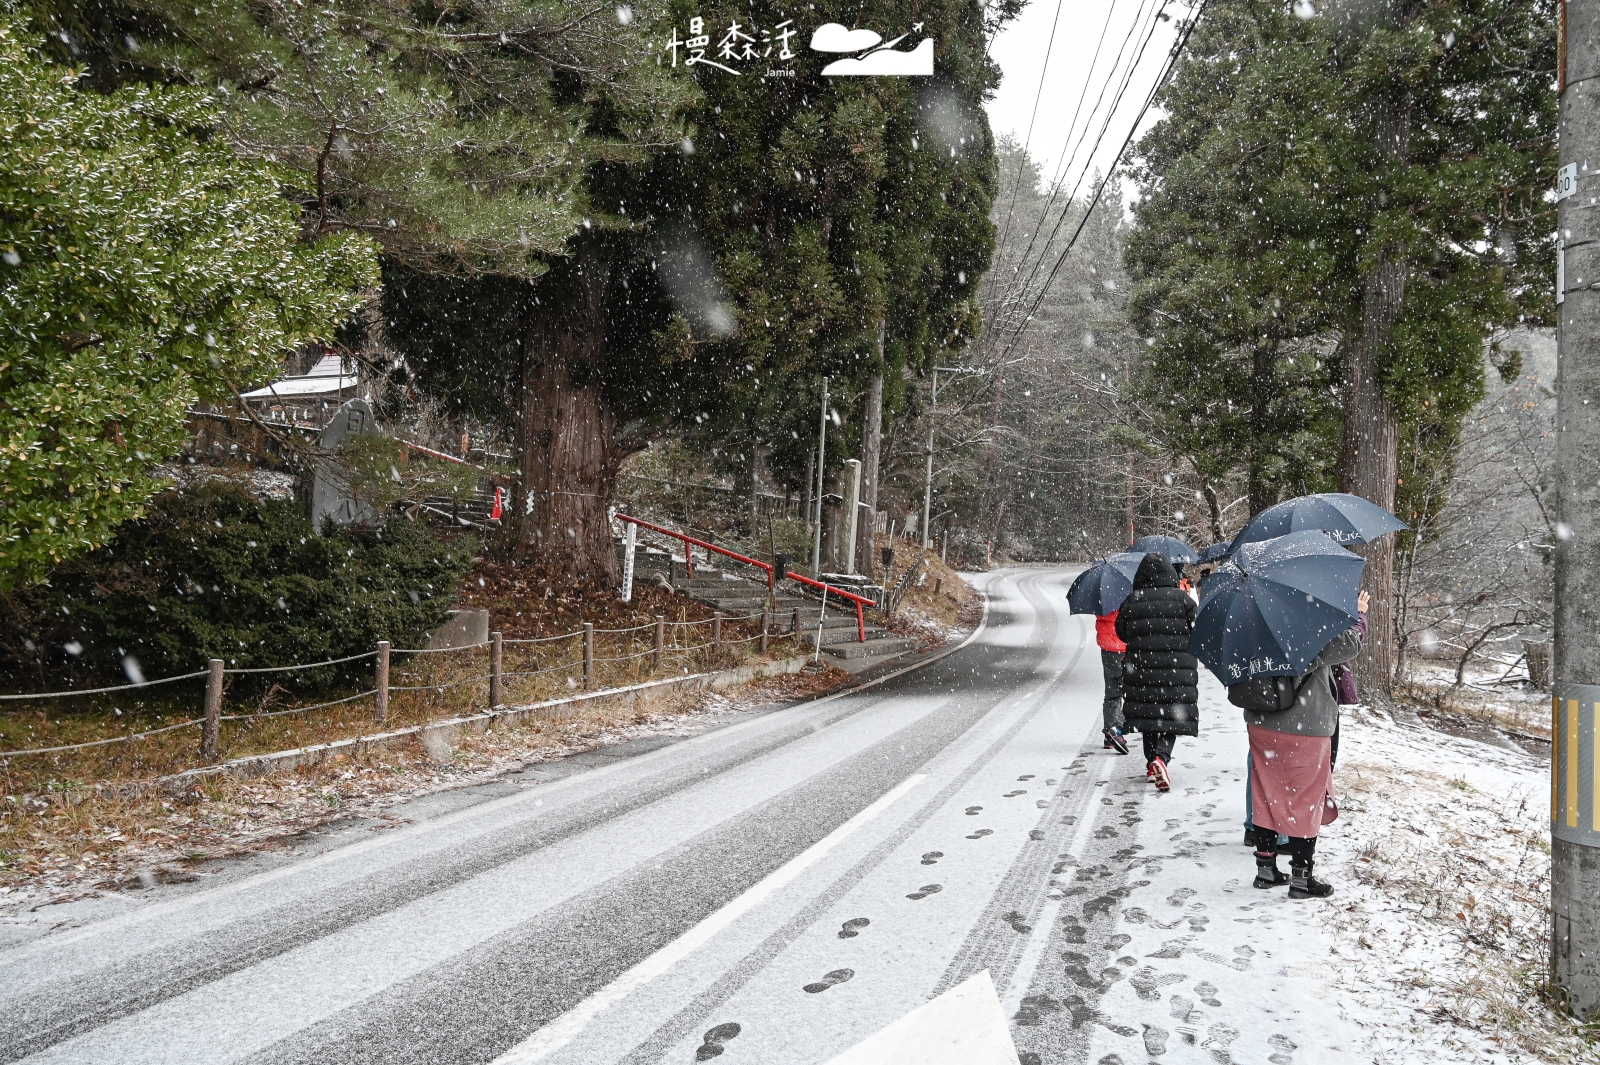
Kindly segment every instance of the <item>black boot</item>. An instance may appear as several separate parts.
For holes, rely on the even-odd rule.
[[[1255,851],[1256,866],[1256,875],[1252,886],[1259,889],[1268,889],[1282,886],[1290,883],[1290,877],[1279,869],[1276,864],[1277,856],[1276,852],[1265,852],[1259,850]]]
[[[1333,892],[1333,885],[1317,880],[1313,875],[1314,861],[1308,859],[1303,863],[1297,859],[1291,862],[1290,888],[1288,894],[1291,899],[1328,898]]]

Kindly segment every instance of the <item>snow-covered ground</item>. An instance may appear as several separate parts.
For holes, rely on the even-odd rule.
[[[1600,1050],[1577,1040],[1537,995],[1545,970],[1548,891],[1548,774],[1543,760],[1525,752],[1405,725],[1363,710],[1346,714],[1336,778],[1342,813],[1319,843],[1318,874],[1337,888],[1329,901],[1290,901],[1285,890],[1255,890],[1251,850],[1242,844],[1246,733],[1238,715],[1207,677],[1203,736],[1178,741],[1173,792],[1147,801],[1139,827],[1145,868],[1126,899],[1111,943],[1124,973],[1106,992],[1087,1061],[1103,1065],[1143,1062],[1271,1063],[1600,1062]]]

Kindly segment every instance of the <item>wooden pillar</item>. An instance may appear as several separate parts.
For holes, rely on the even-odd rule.
[[[206,685],[201,743],[201,760],[209,765],[220,761],[220,725],[224,662],[220,659],[209,659]]]
[[[380,724],[387,722],[389,695],[390,650],[391,646],[389,641],[378,641],[375,674],[375,721]]]

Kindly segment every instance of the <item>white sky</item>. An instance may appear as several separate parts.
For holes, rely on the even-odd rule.
[[[1120,84],[1162,0],[1031,0],[1023,12],[993,43],[991,53],[1003,72],[1002,84],[987,108],[994,134],[1012,133],[1042,165],[1047,178],[1060,171],[1071,186],[1087,164],[1108,170],[1155,82],[1176,37],[1177,21],[1191,10],[1174,0],[1165,6],[1171,20],[1159,22],[1128,82],[1119,107],[1110,110]],[[1109,111],[1111,116],[1098,150],[1091,150]],[[1104,86],[1106,91],[1097,111],[1091,112]],[[1153,110],[1145,117],[1145,126],[1156,116]],[[1117,77],[1107,85],[1114,63]]]

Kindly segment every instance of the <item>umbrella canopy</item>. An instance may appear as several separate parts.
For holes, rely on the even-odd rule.
[[[1343,493],[1321,493],[1294,498],[1267,508],[1254,517],[1235,538],[1233,545],[1264,541],[1300,530],[1321,530],[1340,544],[1365,544],[1387,533],[1407,529],[1407,525],[1379,506],[1361,497]]]
[[[1206,582],[1188,649],[1227,686],[1257,676],[1298,676],[1333,639],[1358,620],[1357,600],[1364,560],[1340,547],[1320,531],[1303,530],[1262,542],[1243,544]]]
[[[1151,535],[1137,539],[1130,547],[1128,552],[1144,553],[1160,553],[1166,556],[1169,562],[1176,564],[1185,564],[1200,561],[1200,555],[1190,545],[1174,537],[1159,535]]]
[[[1112,555],[1088,568],[1074,581],[1067,594],[1071,612],[1092,614],[1102,616],[1116,611],[1132,591],[1134,578],[1145,552],[1125,552]]]
[[[1208,546],[1200,551],[1198,562],[1207,563],[1218,561],[1224,558],[1231,552],[1234,544],[1230,541],[1225,541]]]

